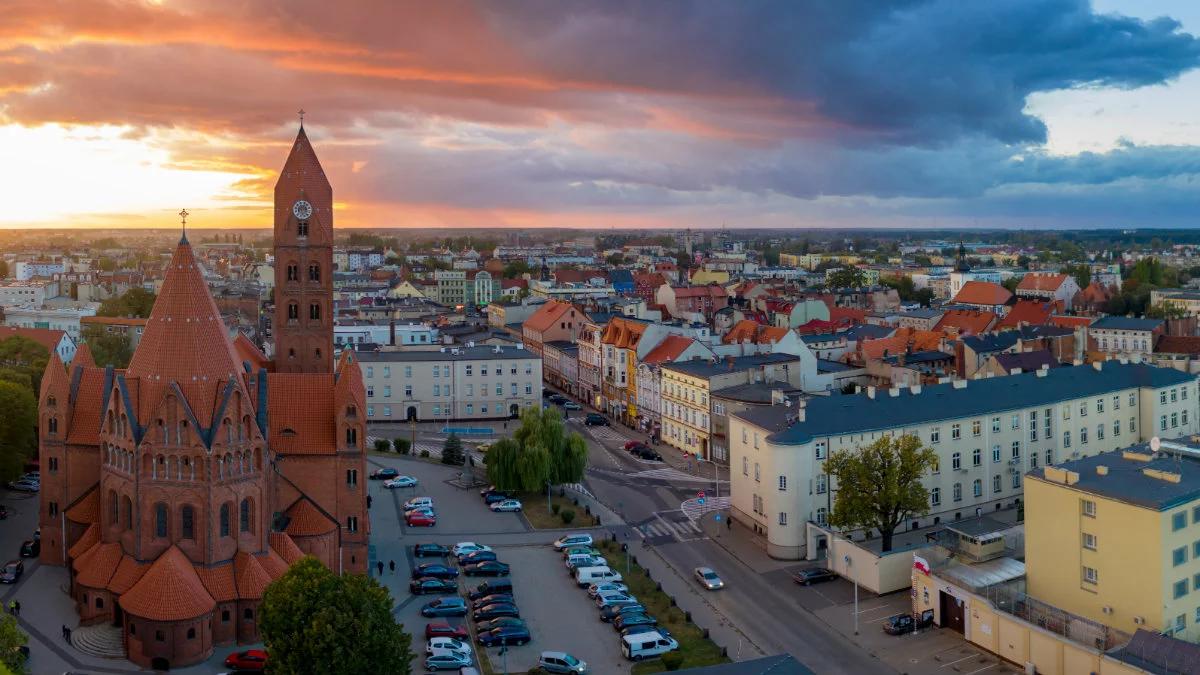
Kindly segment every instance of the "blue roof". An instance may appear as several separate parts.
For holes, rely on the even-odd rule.
[[[1143,319],[1115,316],[1107,316],[1099,319],[1090,325],[1089,329],[1109,329],[1139,331],[1151,331],[1162,325],[1163,321],[1160,319]]]
[[[969,380],[965,388],[957,389],[950,383],[925,386],[918,395],[905,388],[895,397],[881,387],[873,400],[865,393],[811,398],[806,405],[805,420],[784,428],[783,421],[789,410],[778,406],[766,407],[738,412],[736,416],[761,427],[780,430],[769,437],[772,442],[793,445],[804,444],[818,437],[858,433],[921,425],[943,420],[984,416],[1027,407],[1053,404],[1068,400],[1142,386],[1163,387],[1195,381],[1195,376],[1174,369],[1157,367],[1142,363],[1105,362],[1099,371],[1090,366],[1052,368],[1040,377],[1035,373]]]
[[[823,333],[819,334],[809,334],[801,336],[801,340],[807,344],[812,343],[835,342],[842,341],[845,337],[843,333]]]
[[[1116,450],[1056,464],[1057,468],[1079,473],[1078,481],[1069,487],[1074,489],[1161,511],[1167,510],[1200,499],[1200,454],[1176,453],[1165,449],[1157,455],[1150,450],[1148,442],[1127,449],[1154,458],[1148,461],[1123,456],[1124,450]],[[1142,469],[1152,469],[1180,475],[1182,479],[1178,483],[1145,475]],[[1035,470],[1026,475],[1032,478],[1052,482],[1046,479],[1043,470]],[[1096,469],[1100,466],[1107,467],[1108,474],[1100,475]],[[1189,441],[1182,445],[1194,446]]]
[[[699,377],[709,377],[728,372],[745,370],[768,364],[784,363],[799,360],[798,356],[782,353],[745,356],[732,358],[732,366],[727,359],[712,361],[701,359],[664,364],[661,369],[681,372],[687,375]]]
[[[895,328],[888,326],[880,326],[869,324],[858,324],[845,331],[844,334],[848,341],[858,341],[866,339],[875,339],[887,337],[894,333]]]
[[[1006,331],[997,334],[975,335],[962,338],[964,344],[977,354],[1001,351],[1012,348],[1020,337],[1019,331]]]

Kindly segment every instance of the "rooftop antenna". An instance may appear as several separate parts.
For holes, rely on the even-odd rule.
[[[190,215],[186,208],[183,208],[178,214],[181,218],[182,230],[181,243],[186,243],[188,242],[186,234],[186,225],[187,217]]]

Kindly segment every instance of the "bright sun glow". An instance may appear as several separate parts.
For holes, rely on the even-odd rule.
[[[0,212],[0,225],[88,225],[99,219],[112,222],[128,214],[131,226],[173,225],[173,213],[183,206],[193,209],[231,205],[219,196],[235,196],[234,183],[252,175],[231,171],[189,170],[172,167],[169,152],[162,147],[168,139],[156,135],[138,137],[128,128],[115,126],[70,128],[55,124],[32,127],[11,124],[0,126],[0,146],[12,160],[0,163],[0,185],[5,185],[5,203]],[[155,224],[153,213],[162,210],[164,222]]]

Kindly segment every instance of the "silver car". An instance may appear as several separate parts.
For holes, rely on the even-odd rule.
[[[694,569],[694,576],[700,584],[708,590],[717,590],[724,587],[724,583],[714,570],[708,567],[699,567]]]
[[[626,593],[628,589],[627,585],[617,582],[604,582],[606,583],[591,584],[588,588],[588,594],[590,598],[594,599],[598,594],[606,592],[617,592]]]
[[[538,664],[541,669],[549,673],[576,674],[584,674],[588,672],[587,663],[567,653],[546,651],[541,653]]]

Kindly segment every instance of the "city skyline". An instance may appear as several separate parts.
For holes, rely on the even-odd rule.
[[[1200,132],[1186,114],[1200,96],[1200,12],[1183,2],[1012,2],[1001,8],[916,0],[882,9],[874,3],[711,5],[525,3],[508,5],[360,3],[350,11],[303,3],[236,5],[159,2],[87,4],[73,9],[18,2],[0,32],[0,144],[19,160],[0,168],[0,180],[10,188],[0,227],[169,228],[185,205],[195,228],[270,228],[270,191],[304,108],[306,129],[323,150],[341,227],[798,228],[1189,227],[1197,196],[1191,177],[1200,170]]]

